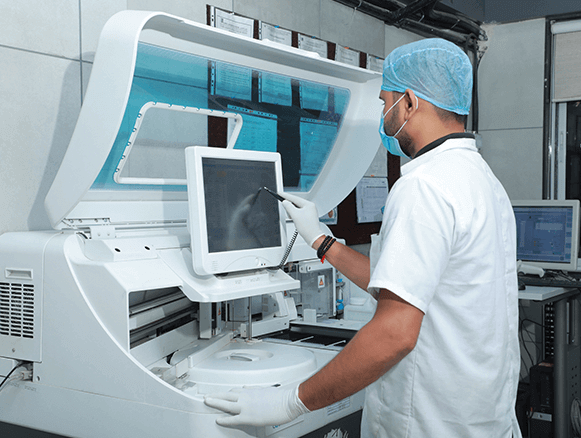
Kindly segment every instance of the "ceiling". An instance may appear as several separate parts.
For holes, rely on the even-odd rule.
[[[519,21],[550,16],[577,12],[581,12],[581,2],[578,0],[553,0],[549,1],[545,0],[441,0],[440,3],[451,7],[475,20],[488,23],[493,22],[501,23]],[[403,0],[406,3],[411,0]]]

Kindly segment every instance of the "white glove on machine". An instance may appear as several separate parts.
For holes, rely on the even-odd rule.
[[[293,386],[260,388],[239,388],[226,393],[207,394],[204,401],[207,406],[218,409],[234,415],[221,417],[215,420],[218,425],[231,427],[244,425],[255,426],[274,426],[288,423],[303,414],[310,412],[298,397],[298,384]]]
[[[300,197],[282,192],[277,193],[286,200],[281,203],[293,221],[298,232],[309,246],[312,247],[314,242],[321,236],[325,235],[320,229],[319,215],[317,211],[316,205],[312,202]]]

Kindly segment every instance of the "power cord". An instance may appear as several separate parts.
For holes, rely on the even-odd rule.
[[[23,361],[19,363],[8,373],[0,384],[0,391],[2,390],[5,384],[14,372],[19,368],[27,363],[28,362]],[[25,377],[27,373],[28,372],[22,372],[22,374],[20,377],[23,381]]]
[[[524,335],[525,331],[529,336],[529,342],[535,344],[539,344],[534,339],[532,334],[526,329],[524,327],[525,322],[529,322],[544,328],[544,325],[528,318],[524,318],[520,320],[519,329],[519,333],[522,340],[522,345],[527,354],[530,361],[531,365],[533,365],[539,361],[539,357],[538,353],[535,361],[527,346]]]

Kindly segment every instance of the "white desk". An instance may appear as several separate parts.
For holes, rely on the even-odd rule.
[[[579,289],[555,287],[533,286],[526,286],[526,289],[519,292],[518,296],[519,300],[528,300],[540,302],[545,301],[550,302],[558,299],[560,300],[564,298],[575,294],[579,292]]]
[[[579,295],[580,289],[567,288],[532,286],[526,286],[525,290],[519,291],[519,300],[529,300],[547,304],[553,302],[555,307],[555,318],[554,363],[554,403],[553,422],[555,438],[572,438],[572,431],[569,416],[571,402],[568,398],[567,386],[569,379],[569,373],[567,367],[567,355],[574,346],[579,350],[580,342],[579,335],[580,305],[577,299],[573,301],[570,324],[571,330],[571,342],[567,340],[568,324],[567,304],[570,298]]]

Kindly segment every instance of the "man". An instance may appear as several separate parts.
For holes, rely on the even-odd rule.
[[[221,418],[218,424],[280,424],[303,413],[329,405],[367,387],[362,430],[362,437],[417,438],[508,438],[521,436],[514,411],[520,361],[517,332],[518,320],[515,225],[510,202],[504,190],[477,151],[473,135],[464,132],[465,117],[469,113],[472,90],[472,69],[469,59],[456,45],[440,39],[428,39],[397,48],[385,59],[380,99],[385,103],[379,130],[383,143],[391,153],[414,158],[402,168],[402,176],[389,192],[380,234],[372,237],[370,259],[322,235],[315,206],[302,198],[286,194],[283,204],[303,238],[338,270],[378,300],[374,317],[328,365],[298,387],[243,391],[206,400],[207,404],[237,415]]]

